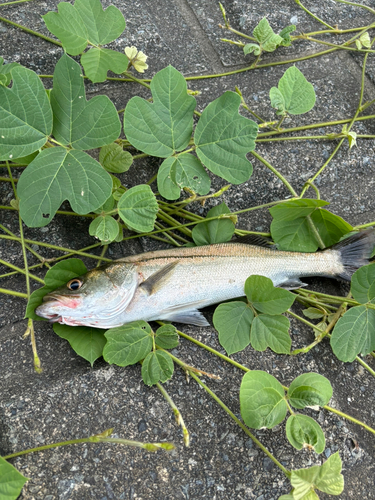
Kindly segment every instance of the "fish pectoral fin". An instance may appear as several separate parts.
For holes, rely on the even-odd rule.
[[[292,278],[294,279],[289,279],[283,282],[278,284],[277,287],[283,288],[289,290],[297,289],[303,287],[307,286],[308,285],[297,278]]]
[[[196,309],[190,309],[192,310],[176,311],[165,315],[163,314],[161,319],[166,320],[173,322],[189,324],[197,326],[209,326],[210,324],[206,319],[201,312]]]
[[[169,264],[168,264],[161,269],[150,276],[143,282],[138,287],[142,289],[149,295],[154,294],[171,276],[171,274],[178,263],[178,260],[176,260]]]

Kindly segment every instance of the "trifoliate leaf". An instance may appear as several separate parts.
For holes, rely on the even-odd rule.
[[[254,36],[261,46],[261,49],[268,52],[272,52],[280,45],[285,41],[280,35],[275,34],[268,21],[266,18],[263,18],[255,28],[253,31]]]

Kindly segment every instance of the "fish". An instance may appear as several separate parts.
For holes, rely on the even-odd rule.
[[[36,314],[51,321],[72,326],[85,326],[107,329],[116,327],[138,320],[152,321],[159,320],[203,326],[210,324],[199,310],[207,306],[244,296],[244,283],[250,275],[260,275],[270,278],[275,286],[291,290],[305,286],[300,277],[322,276],[349,280],[356,269],[368,263],[375,243],[375,229],[370,229],[356,233],[322,251],[307,253],[280,251],[260,237],[246,237],[233,242],[194,247],[183,247],[154,251],[126,257],[94,269],[81,276],[71,279],[67,284],[44,296],[42,304],[36,308]]]

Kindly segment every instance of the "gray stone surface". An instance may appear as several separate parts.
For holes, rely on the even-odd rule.
[[[66,341],[56,336],[48,323],[35,323],[38,350],[43,366],[43,374],[35,374],[29,340],[25,339],[24,300],[0,294],[0,365],[2,376],[0,403],[0,455],[48,443],[89,436],[113,426],[116,436],[145,441],[173,441],[176,451],[153,454],[116,445],[93,444],[65,447],[27,455],[11,461],[29,480],[20,497],[27,500],[194,499],[240,499],[275,500],[290,490],[289,483],[280,471],[207,394],[178,369],[166,388],[181,411],[191,435],[191,448],[184,448],[181,432],[168,405],[157,389],[145,387],[140,377],[140,366],[121,368],[97,361],[92,368],[72,351]],[[127,20],[127,30],[113,46],[119,50],[132,43],[149,55],[147,78],[170,63],[187,75],[219,73],[249,66],[253,60],[252,56],[243,57],[241,50],[220,42],[220,37],[232,37],[217,26],[223,21],[216,2],[188,0],[138,1],[117,1],[113,3],[122,10]],[[345,489],[340,499],[374,499],[374,436],[332,413],[310,410],[309,414],[318,420],[326,434],[327,446],[322,456],[306,451],[296,452],[285,439],[284,423],[271,430],[253,432],[288,469],[319,464],[338,450],[343,461]],[[358,363],[341,363],[333,356],[328,343],[323,343],[305,355],[292,358],[270,352],[256,353],[249,347],[232,358],[250,368],[266,370],[287,386],[298,374],[311,371],[322,373],[331,381],[334,390],[331,405],[375,427],[374,380]],[[354,225],[374,221],[375,207],[374,183],[375,169],[374,142],[362,140],[351,151],[344,145],[317,182],[323,199],[331,202],[331,210]],[[296,63],[298,67],[313,84],[317,95],[316,105],[310,113],[285,121],[285,127],[352,117],[359,99],[362,57],[343,51]],[[225,91],[238,86],[250,108],[268,121],[276,118],[267,98],[270,87],[275,86],[287,67],[281,65],[219,78],[189,81],[189,89],[202,91],[197,98],[199,110]],[[257,151],[282,172],[297,190],[320,168],[334,149],[336,142],[292,141],[257,144]],[[300,32],[318,30],[321,26],[290,0],[273,1],[223,2],[233,27],[250,33],[265,14],[276,33],[292,21]],[[50,74],[62,52],[60,48],[4,23],[0,23],[0,52],[7,62],[17,61],[41,74]],[[188,363],[208,372],[220,375],[221,381],[203,380],[240,417],[238,394],[243,372],[183,339],[175,354]],[[226,192],[222,198],[233,211],[285,198],[289,194],[282,183],[258,161],[254,160],[254,173],[249,181]],[[87,233],[88,223],[86,219],[57,216],[46,229],[25,229],[25,237],[75,249],[96,243]],[[368,11],[344,4],[309,0],[305,6],[329,23],[345,27],[365,26],[373,20]],[[48,35],[40,16],[56,8],[58,1],[47,0],[1,8],[1,16]],[[147,91],[133,84],[107,82],[99,85],[87,84],[89,96],[105,92],[120,110],[134,94],[150,97]],[[160,160],[145,159],[137,162],[122,179],[127,186],[146,181],[156,173]],[[298,42],[292,46],[264,56],[262,62],[280,61],[309,54],[318,49],[309,42]],[[111,245],[108,255],[112,258],[164,246],[151,240],[133,241]],[[237,227],[268,232],[270,216],[266,209],[241,215]],[[222,352],[215,329],[181,326],[182,331]],[[310,279],[309,286],[319,291],[334,294],[347,294],[348,285],[328,279]],[[0,257],[22,267],[23,263],[20,245],[0,238]],[[292,319],[291,335],[294,349],[312,342],[312,331]],[[375,99],[374,64],[370,56],[366,76],[366,100]],[[0,211],[0,222],[15,233],[20,233],[15,212]],[[0,281],[1,288],[25,291],[24,279],[17,275]],[[355,126],[357,133],[374,134],[374,121],[366,121]],[[9,204],[12,195],[7,182],[0,184],[1,204]],[[192,207],[204,215],[217,201],[209,201],[204,208]],[[39,246],[38,251],[47,258],[59,254]],[[212,186],[215,190],[227,183],[213,177]],[[212,325],[213,307],[204,312]],[[323,134],[326,129],[312,129],[311,135]],[[7,271],[0,265],[0,274]]]

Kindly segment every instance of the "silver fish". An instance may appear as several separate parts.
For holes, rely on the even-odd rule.
[[[36,314],[51,321],[73,326],[88,326],[100,328],[113,328],[137,320],[166,320],[202,326],[209,324],[198,309],[244,295],[244,283],[250,275],[261,275],[270,278],[275,286],[293,289],[305,286],[299,277],[324,276],[349,279],[356,269],[367,263],[375,243],[375,231],[371,229],[353,235],[327,250],[314,253],[305,253],[278,251],[259,239],[250,239],[250,243],[234,242],[204,246],[155,251],[127,257],[95,269],[82,276],[72,279],[64,286],[45,296],[42,304],[36,310]]]

